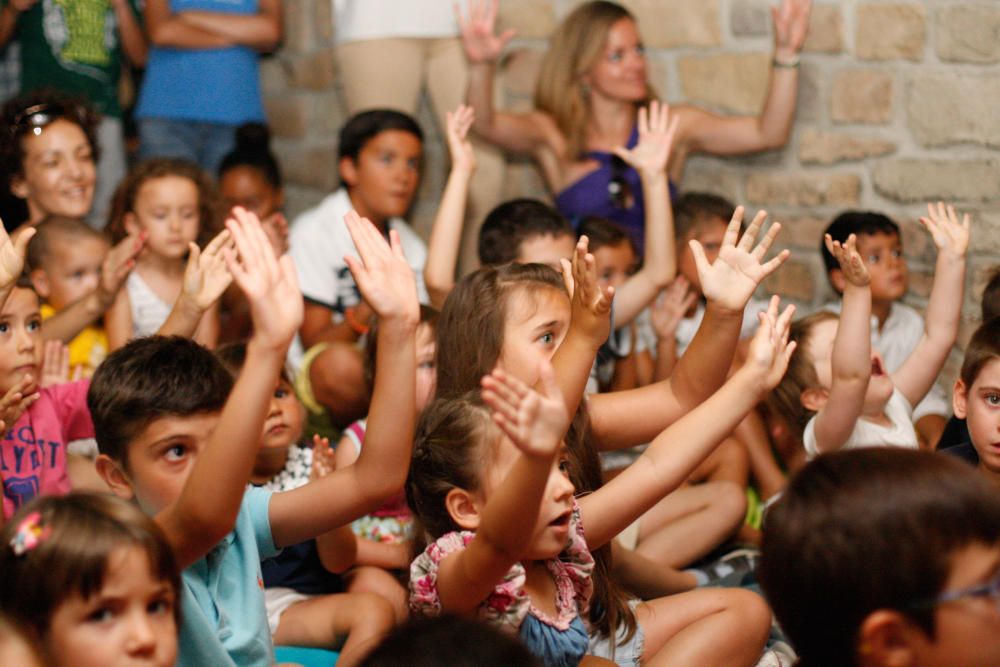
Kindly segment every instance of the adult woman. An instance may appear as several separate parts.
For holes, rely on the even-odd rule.
[[[635,19],[623,6],[601,0],[589,2],[575,9],[555,31],[540,71],[533,111],[515,114],[495,111],[492,98],[494,63],[513,32],[494,34],[497,0],[482,0],[471,5],[467,20],[460,20],[464,47],[471,64],[469,101],[476,111],[475,131],[507,150],[532,153],[541,167],[548,186],[557,196],[557,206],[566,216],[601,215],[621,223],[635,239],[641,240],[643,221],[642,196],[638,176],[617,157],[616,150],[636,144],[636,111],[655,96],[649,85],[646,60]],[[787,141],[794,115],[798,76],[798,55],[806,36],[811,0],[782,0],[781,7],[772,9],[775,36],[774,67],[764,108],[759,116],[723,117],[693,106],[677,106],[672,111],[680,119],[668,172],[672,179],[679,180],[687,155],[699,152],[721,155],[747,153],[781,146]]]
[[[0,140],[0,156],[9,192],[27,206],[6,214],[5,222],[11,229],[23,223],[34,225],[48,215],[60,215],[77,218],[84,218],[92,207],[96,177],[95,163],[97,155],[96,130],[98,120],[96,114],[80,100],[51,90],[40,90],[21,95],[5,104],[0,112],[0,123],[5,129]]]

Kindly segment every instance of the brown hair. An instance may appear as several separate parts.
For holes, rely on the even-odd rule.
[[[460,399],[479,387],[481,378],[493,370],[502,353],[504,329],[511,294],[517,289],[532,291],[554,289],[565,294],[565,285],[560,275],[552,268],[541,264],[506,264],[495,267],[484,267],[460,280],[445,302],[437,326],[437,379],[436,398],[441,399]],[[627,603],[627,596],[611,576],[611,557],[610,544],[595,550],[594,595],[590,610],[590,624],[603,637],[615,637],[619,623],[624,624],[629,639],[636,631],[636,620]],[[589,418],[584,400],[573,419],[567,438],[570,462],[570,478],[579,493],[591,492],[602,485],[601,467],[595,446],[589,440]],[[424,418],[431,419],[429,407]]]
[[[552,115],[568,144],[567,159],[577,159],[584,150],[586,131],[591,112],[589,101],[580,78],[594,66],[603,52],[609,31],[616,22],[623,19],[635,20],[632,14],[621,5],[603,0],[584,3],[568,15],[551,36],[549,48],[543,59],[535,92],[534,103],[536,108]],[[651,89],[647,80],[647,90]]]
[[[179,576],[172,549],[159,526],[137,506],[108,494],[84,493],[76,492],[64,497],[48,496],[38,497],[23,507],[0,531],[0,570],[5,574],[0,580],[0,612],[44,643],[52,616],[59,606],[73,596],[88,598],[100,592],[108,571],[110,555],[119,548],[138,547],[147,555],[153,578],[169,584],[175,594],[175,614],[179,614]],[[36,546],[21,554],[16,554],[11,544],[22,522],[37,512],[42,529],[48,532]]]
[[[678,241],[682,242],[695,235],[710,224],[721,220],[723,225],[727,225],[732,217],[736,207],[732,202],[725,198],[714,194],[702,192],[686,192],[673,203],[675,226],[675,236]]]
[[[950,456],[895,448],[868,448],[825,454],[812,461],[792,479],[766,517],[758,577],[776,617],[800,657],[802,667],[850,667],[857,664],[858,632],[865,618],[878,609],[899,611],[934,639],[934,602],[948,579],[956,553],[975,543],[993,548],[1000,539],[1000,495],[974,468]]]
[[[373,392],[376,366],[377,339],[378,335],[378,326],[376,321],[365,338],[363,361],[363,375],[369,395]],[[436,337],[437,324],[440,312],[430,305],[420,304],[420,313],[419,324],[429,326],[432,332]]]
[[[638,254],[631,239],[621,227],[613,221],[599,216],[586,216],[581,219],[576,231],[576,237],[587,236],[589,243],[588,248],[592,253],[603,247],[617,247],[624,242],[632,249],[634,255],[638,258]]]
[[[1000,319],[995,318],[981,325],[975,332],[967,345],[960,373],[960,377],[968,392],[984,367],[991,360],[1000,358]]]
[[[196,185],[198,192],[199,220],[199,229],[196,241],[202,248],[217,233],[223,208],[215,186],[209,175],[193,163],[184,159],[159,157],[149,159],[139,164],[129,172],[116,189],[112,202],[111,212],[106,229],[114,244],[127,236],[124,219],[128,213],[134,213],[135,203],[141,189],[148,181],[169,176],[176,176],[190,180]]]
[[[215,355],[230,374],[235,382],[243,368],[246,360],[247,348],[247,341],[242,340],[228,343],[221,346],[214,351]],[[280,372],[280,376],[281,380],[294,387],[293,374],[287,365],[283,365]]]
[[[106,242],[107,240],[103,234],[79,219],[58,215],[48,215],[35,226],[36,232],[29,243],[27,251],[27,266],[29,270],[41,269],[52,250],[52,246],[56,239],[76,240],[88,238],[100,240]]]
[[[786,372],[778,386],[773,389],[767,398],[767,407],[772,410],[786,422],[800,441],[806,425],[814,413],[803,406],[801,396],[804,391],[817,387],[819,383],[813,361],[806,352],[813,328],[821,322],[839,319],[837,314],[827,311],[819,311],[792,323],[789,334],[789,341],[798,343],[793,353]]]

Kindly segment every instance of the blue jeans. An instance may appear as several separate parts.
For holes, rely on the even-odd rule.
[[[214,178],[224,156],[235,148],[235,137],[236,125],[177,119],[153,118],[143,118],[138,121],[140,143],[139,154],[142,159],[153,157],[171,157],[187,159],[197,164]]]

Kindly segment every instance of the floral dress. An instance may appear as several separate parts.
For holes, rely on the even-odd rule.
[[[579,509],[575,504],[570,525],[570,534],[566,547],[557,559],[547,560],[546,564],[556,584],[556,618],[552,617],[534,606],[524,589],[526,570],[520,563],[514,564],[479,607],[477,613],[479,618],[504,630],[518,634],[531,651],[549,667],[576,666],[587,651],[588,645],[587,629],[583,621],[593,589],[592,578],[594,560],[586,545]],[[442,614],[442,609],[437,587],[437,576],[440,563],[448,555],[465,549],[475,536],[472,531],[450,532],[435,541],[412,563],[410,571],[410,609],[416,614],[431,616]]]

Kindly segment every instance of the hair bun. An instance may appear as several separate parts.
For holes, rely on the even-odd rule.
[[[258,122],[251,122],[239,126],[236,131],[236,149],[242,151],[266,153],[269,152],[270,138],[270,131],[266,125]]]

